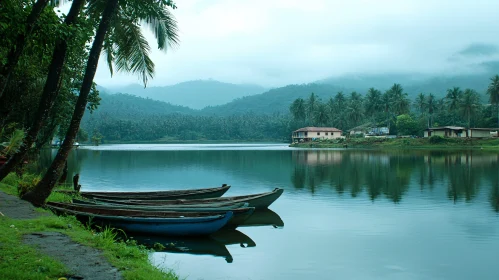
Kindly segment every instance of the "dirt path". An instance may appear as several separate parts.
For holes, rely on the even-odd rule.
[[[122,279],[121,273],[117,269],[110,265],[99,250],[79,244],[73,241],[67,236],[61,233],[55,232],[42,232],[25,235],[22,241],[27,244],[36,246],[43,253],[61,262],[71,271],[71,276],[67,279],[93,279],[97,280],[118,279]],[[29,203],[18,198],[4,193],[0,191],[0,211],[3,215],[13,219],[34,219],[44,214],[35,211],[33,206]]]
[[[17,197],[10,195],[0,191],[0,212],[5,216],[9,217],[13,219],[34,219],[44,214],[35,211],[35,207],[28,202],[21,200]]]

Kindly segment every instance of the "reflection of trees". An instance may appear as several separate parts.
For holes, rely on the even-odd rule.
[[[68,162],[68,175],[64,184],[68,184],[72,186],[72,178],[75,174],[80,173],[80,169],[83,162],[88,156],[88,152],[77,149],[73,149],[70,153],[67,160]],[[35,172],[43,174],[47,169],[50,165],[57,151],[56,149],[43,149],[40,151],[40,155],[38,159],[38,164]]]
[[[392,151],[388,152],[372,151],[359,151],[304,150],[300,151],[293,151],[293,157],[295,168],[292,179],[294,185],[303,186],[305,181],[308,188],[314,192],[318,186],[328,185],[335,189],[338,194],[349,192],[353,198],[365,191],[373,202],[382,195],[396,203],[400,202],[409,189],[410,184],[419,187],[420,191],[433,190],[435,186],[448,185],[447,196],[454,201],[462,199],[469,202],[475,198],[482,184],[483,179],[491,175],[492,188],[490,194],[492,206],[497,210],[499,206],[498,157],[489,153],[465,151]]]
[[[465,153],[465,154],[451,155],[445,156],[445,165],[448,176],[448,197],[455,202],[464,197],[467,202],[471,201],[476,195],[478,191],[482,169],[476,169],[472,170],[471,161],[471,154]]]

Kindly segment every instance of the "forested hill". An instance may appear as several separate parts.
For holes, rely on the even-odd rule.
[[[459,87],[463,90],[467,88],[473,89],[481,94],[485,94],[486,89],[490,82],[491,77],[499,73],[499,63],[490,62],[486,65],[481,65],[482,71],[475,74],[448,76],[429,76],[400,74],[392,75],[353,75],[323,80],[314,83],[299,85],[290,85],[270,90],[261,94],[240,98],[226,104],[218,106],[209,107],[202,110],[203,113],[218,114],[236,114],[248,112],[270,114],[276,112],[285,113],[289,112],[289,105],[297,98],[306,98],[313,92],[320,98],[325,101],[334,96],[337,92],[342,91],[347,95],[352,91],[356,91],[364,96],[369,88],[373,87],[383,92],[391,87],[395,83],[401,84],[405,92],[410,100],[414,100],[419,93],[432,94],[438,98],[445,97],[448,89],[455,87]]]
[[[201,109],[207,106],[221,105],[229,102],[237,98],[258,94],[265,92],[267,89],[257,85],[243,84],[233,84],[210,80],[199,80],[195,81],[189,81],[169,86],[157,87],[149,87],[145,88],[140,85],[131,85],[120,88],[109,88],[110,91],[117,92],[126,93],[142,97],[145,97],[177,105],[186,106],[195,109]]]
[[[97,118],[104,118],[110,116],[117,119],[130,120],[146,117],[153,115],[160,115],[176,113],[189,114],[196,114],[198,111],[186,107],[174,105],[159,101],[135,96],[128,94],[116,93],[118,94],[110,94],[100,91],[101,102],[96,111],[91,114],[85,113],[84,121],[89,119],[90,117]]]
[[[325,99],[332,96],[343,89],[332,85],[324,84],[313,84],[291,85],[270,90],[262,94],[240,98],[226,104],[219,106],[208,107],[200,111],[205,114],[212,114],[227,115],[247,113],[249,112],[259,114],[284,113],[289,113],[289,105],[297,98],[302,97],[304,98],[309,96],[313,92],[319,97]]]

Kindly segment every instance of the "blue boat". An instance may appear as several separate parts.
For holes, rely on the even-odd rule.
[[[198,236],[211,234],[219,230],[227,224],[233,218],[233,212],[229,211],[221,215],[217,215],[193,213],[183,212],[185,213],[167,213],[163,217],[142,215],[138,216],[125,216],[126,214],[120,215],[120,210],[116,211],[116,215],[104,215],[72,210],[48,205],[48,208],[57,213],[76,216],[79,220],[91,221],[92,223],[121,229],[127,232],[131,232],[153,234],[173,236]]]

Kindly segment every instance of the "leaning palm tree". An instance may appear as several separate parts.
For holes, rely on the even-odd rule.
[[[471,120],[472,116],[476,113],[477,109],[479,106],[480,99],[478,93],[474,90],[470,89],[466,89],[463,94],[463,96],[461,102],[459,106],[461,113],[468,121],[468,128],[472,127],[471,126]]]
[[[498,122],[498,128],[499,126],[499,75],[495,75],[495,76],[491,78],[491,82],[488,87],[487,92],[489,96],[489,100],[491,104],[495,104],[496,106]]]
[[[108,65],[115,61],[119,71],[138,73],[146,85],[148,77],[152,77],[154,72],[154,65],[148,55],[150,47],[140,31],[140,22],[144,22],[153,26],[159,49],[165,49],[178,44],[178,31],[176,21],[168,9],[168,7],[176,8],[172,2],[160,0],[137,0],[130,5],[130,1],[120,0],[94,0],[89,7],[91,14],[103,9],[102,16],[91,48],[81,88],[72,118],[64,140],[54,160],[44,176],[33,191],[27,193],[23,198],[35,205],[42,205],[50,194],[58,180],[78,132],[81,120],[85,112],[90,91],[93,84],[93,79],[95,75],[100,54],[105,42],[113,45],[105,47],[105,51],[111,51],[108,55]]]
[[[6,164],[0,167],[0,181],[4,178],[20,164],[37,138],[39,132],[42,128],[49,115],[59,93],[62,76],[62,72],[69,49],[69,43],[70,39],[61,37],[56,41],[47,77],[36,113],[23,141],[23,144],[17,152],[10,157]],[[85,0],[74,0],[69,12],[64,22],[65,26],[74,26],[78,21],[78,17],[85,3]]]

